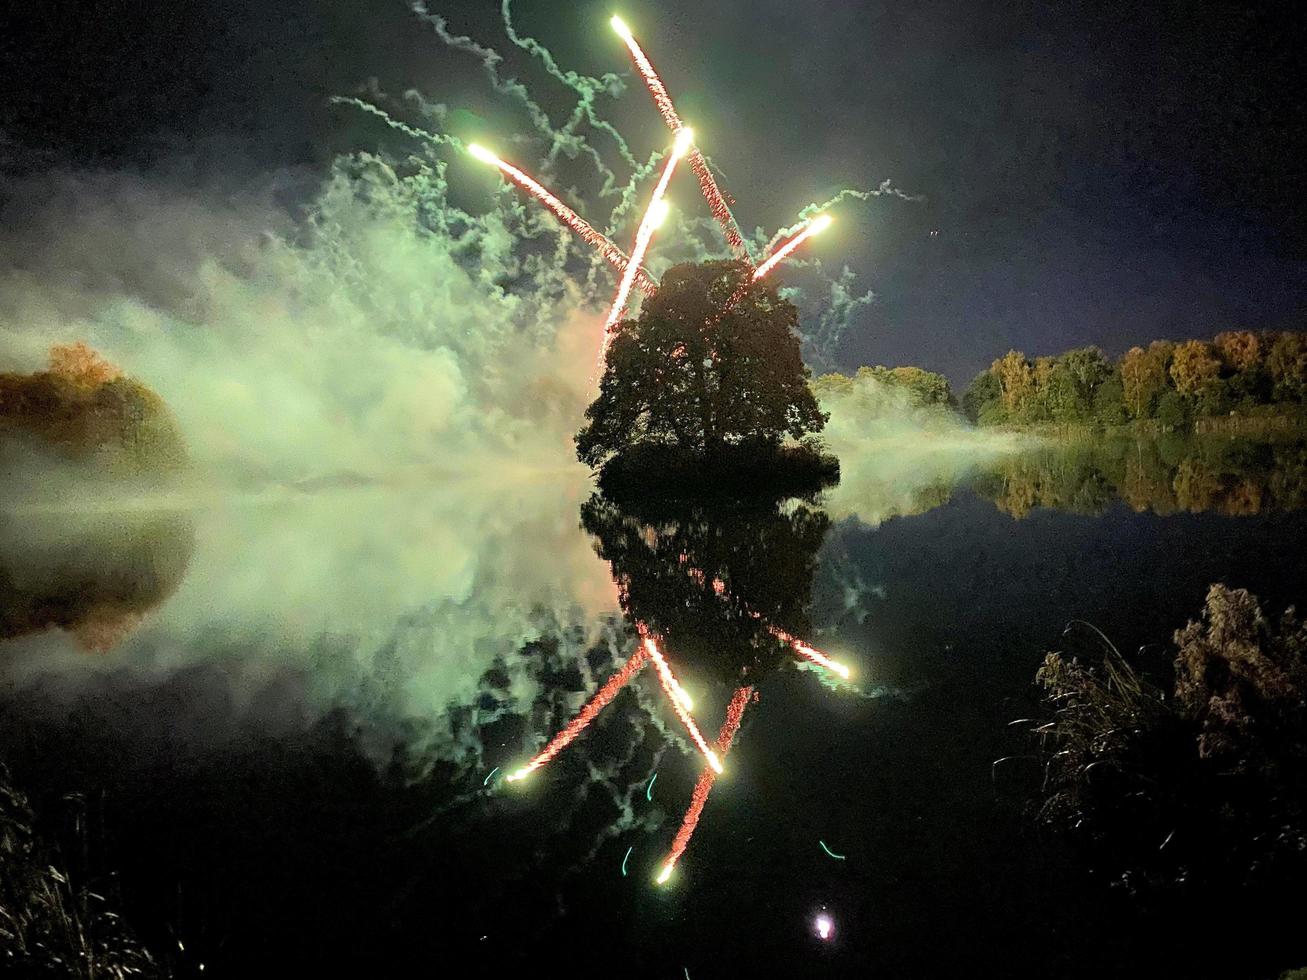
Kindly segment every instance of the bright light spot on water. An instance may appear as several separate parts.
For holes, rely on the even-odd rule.
[[[828,940],[833,936],[834,928],[833,920],[827,915],[823,913],[817,916],[814,923],[815,930],[819,938],[823,940]]]

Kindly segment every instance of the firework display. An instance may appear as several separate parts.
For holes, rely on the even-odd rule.
[[[833,219],[827,214],[821,214],[806,222],[800,231],[781,245],[761,264],[755,270],[752,277],[755,281],[764,277],[777,265],[809,238],[820,233],[829,227]]]
[[[674,133],[674,145],[639,224],[629,258],[609,239],[601,234],[536,180],[478,144],[470,144],[467,149],[474,157],[496,167],[541,202],[621,273],[617,291],[605,322],[597,362],[601,371],[615,327],[625,312],[632,287],[652,296],[658,287],[642,267],[654,233],[667,215],[666,191],[680,160],[687,156],[713,216],[721,226],[733,255],[747,262],[753,270],[752,276],[729,297],[713,320],[720,320],[744,297],[750,284],[764,277],[809,238],[830,226],[831,217],[823,213],[805,222],[796,234],[776,248],[761,264],[754,268],[737,224],[700,151],[694,144],[692,131],[682,121],[659,75],[624,21],[615,15],[609,23],[624,41],[661,115]]]
[[[601,255],[607,262],[624,275],[630,266],[628,258],[616,244],[595,229],[572,209],[526,173],[503,160],[486,148],[474,143],[468,146],[468,151],[474,158],[496,167],[521,187],[542,203],[561,221]],[[636,267],[631,275],[633,284],[646,294],[651,295],[656,291],[656,285],[643,269]]]
[[[682,121],[662,81],[628,27],[616,16],[610,22],[621,36],[658,109],[675,138],[637,229],[629,257],[532,177],[475,143],[467,148],[474,157],[497,168],[544,205],[622,274],[606,320],[598,357],[601,370],[616,326],[627,310],[633,287],[651,296],[658,287],[642,268],[656,230],[668,214],[667,190],[681,160],[687,157],[711,212],[722,229],[733,254],[749,263],[750,274],[711,318],[715,323],[740,302],[753,284],[763,279],[805,242],[830,226],[831,216],[822,212],[807,220],[755,267],[748,254],[737,224],[700,151],[695,147],[693,132]],[[571,721],[535,757],[506,778],[515,783],[546,764],[577,738],[612,699],[651,660],[671,707],[705,761],[678,832],[655,880],[666,883],[690,842],[747,706],[755,694],[752,685],[735,689],[715,743],[708,744],[691,714],[694,702],[675,675],[658,642],[643,622],[635,623],[639,640],[634,653],[600,688]],[[803,658],[848,680],[850,669],[780,629],[764,624],[769,632]],[[652,802],[653,775],[645,790],[646,799]],[[629,848],[621,863],[624,877],[631,852]],[[726,586],[716,579],[713,589],[722,595]]]
[[[692,146],[693,134],[689,128],[682,128],[677,132],[673,147],[638,228],[629,263],[623,274],[611,309],[605,324],[604,337],[599,356],[602,363],[613,329],[624,311],[636,273],[644,259],[654,232],[666,217],[668,207],[665,200],[665,193],[678,163]]]
[[[710,792],[715,783],[718,770],[709,767],[702,770],[693,791],[691,800],[667,857],[664,861],[656,880],[660,884],[666,883],[680,858],[686,850],[696,828]],[[727,708],[726,718],[720,730],[715,744],[718,752],[724,757],[728,752],[742,719],[743,713],[753,694],[752,686],[743,686],[736,689]]]
[[[511,782],[520,780],[549,762],[578,736],[616,695],[643,667],[649,658],[644,647],[638,645],[635,652],[618,671],[614,673],[571,722],[550,741],[542,751],[525,765],[508,776],[507,780]]]
[[[722,229],[732,254],[740,258],[748,259],[741,232],[702,155],[697,148],[692,148],[689,165],[697,178],[710,210]],[[625,42],[636,66],[669,128],[674,132],[680,131],[683,124],[661,79],[628,27],[620,17],[614,16],[609,23]]]

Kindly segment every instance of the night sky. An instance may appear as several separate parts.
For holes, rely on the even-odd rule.
[[[766,0],[519,4],[517,27],[548,45],[563,65],[590,74],[630,70],[625,51],[605,23],[617,11],[632,24],[737,202],[744,226],[788,224],[798,208],[846,186],[873,187],[886,177],[924,202],[882,199],[845,207],[820,252],[846,258],[880,300],[861,314],[840,352],[844,365],[915,363],[947,373],[957,386],[1011,346],[1035,355],[1093,342],[1113,353],[1156,337],[1206,336],[1227,328],[1302,328],[1307,322],[1307,207],[1304,203],[1304,57],[1307,17],[1300,4],[977,2],[847,3]],[[306,189],[336,153],[395,144],[380,124],[326,101],[329,95],[359,93],[373,77],[389,93],[411,88],[492,122],[501,139],[526,128],[465,55],[446,49],[402,2],[255,0],[55,0],[11,12],[0,42],[0,163],[9,173],[53,166],[179,172],[230,186],[290,175]],[[458,3],[432,3],[455,30],[497,48],[561,121],[566,93],[504,39],[496,2]],[[665,141],[665,132],[645,93],[635,86],[607,112],[643,153]]]

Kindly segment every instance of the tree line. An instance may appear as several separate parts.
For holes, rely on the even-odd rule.
[[[889,390],[902,392],[909,403],[915,406],[937,406],[957,410],[958,404],[947,377],[915,366],[878,367],[861,366],[852,377],[837,373],[830,373],[819,376],[812,383],[812,388],[818,399],[824,403],[832,399],[843,398],[866,392],[869,387],[873,388],[878,384]]]
[[[1154,341],[1146,347],[1135,346],[1114,362],[1095,346],[1072,349],[1061,354],[1031,359],[1013,349],[976,376],[960,400],[963,413],[973,422],[983,425],[1037,423],[1089,423],[1115,426],[1136,420],[1154,420],[1167,429],[1184,425],[1194,419],[1239,413],[1260,414],[1282,407],[1301,406],[1307,401],[1307,332],[1258,333],[1250,331],[1226,331],[1208,340]]]

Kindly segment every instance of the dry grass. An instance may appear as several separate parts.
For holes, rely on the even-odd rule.
[[[7,977],[56,977],[83,980],[115,980],[163,977],[169,975],[134,938],[104,896],[72,880],[33,831],[33,814],[25,797],[9,784],[8,773],[0,766],[0,973]]]

